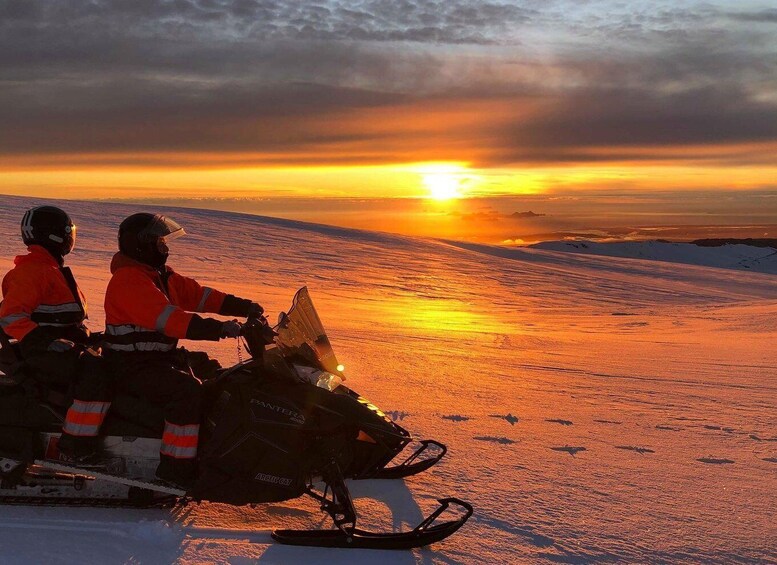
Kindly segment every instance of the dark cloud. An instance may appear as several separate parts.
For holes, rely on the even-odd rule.
[[[744,89],[733,86],[723,86],[716,88],[707,87],[676,93],[662,93],[644,89],[589,89],[569,94],[548,105],[547,109],[528,119],[519,120],[506,128],[505,135],[495,146],[515,146],[519,153],[531,149],[537,159],[547,150],[547,160],[560,159],[562,150],[608,147],[614,148],[698,145],[772,141],[777,140],[777,107],[774,103],[752,100]],[[612,158],[605,153],[601,158]]]
[[[367,136],[354,131],[345,131],[334,123],[318,126],[319,122],[346,111],[353,112],[362,107],[373,108],[401,102],[402,95],[301,83],[257,89],[256,85],[222,84],[209,90],[206,96],[199,88],[192,91],[183,85],[167,85],[161,89],[152,81],[129,81],[113,80],[106,89],[95,90],[93,85],[68,84],[55,90],[57,98],[23,105],[17,102],[35,94],[29,86],[0,91],[0,107],[8,108],[15,101],[14,110],[0,113],[0,146],[0,152],[7,154],[35,152],[42,153],[120,151],[269,151],[281,153],[293,149],[302,150],[320,145],[361,141]]]
[[[410,41],[443,43],[492,43],[503,41],[505,29],[528,22],[537,11],[507,2],[490,2],[474,0],[402,0],[395,2],[380,0],[326,0],[316,3],[268,0],[72,0],[63,2],[52,0],[4,0],[0,5],[1,20],[65,29],[82,29],[97,25],[123,36],[143,37],[164,31],[180,38],[207,35],[224,39],[305,40]]]
[[[732,19],[744,22],[759,23],[777,23],[777,8],[769,9],[751,12],[740,12],[727,14]]]

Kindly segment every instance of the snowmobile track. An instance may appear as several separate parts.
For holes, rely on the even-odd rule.
[[[79,467],[72,465],[61,464],[46,460],[35,460],[35,464],[47,469],[67,473],[86,475],[94,478],[117,483],[132,487],[159,492],[178,497],[182,497],[186,495],[185,491],[168,485],[128,478]]]
[[[17,496],[1,495],[0,500],[0,505],[59,507],[87,507],[110,508],[132,508],[136,509],[169,508],[180,504],[180,499],[173,495],[158,498],[147,502],[125,499],[106,499],[58,497],[34,496]]]

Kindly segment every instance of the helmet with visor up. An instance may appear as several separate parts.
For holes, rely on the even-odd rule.
[[[169,255],[168,242],[185,234],[184,230],[178,223],[160,214],[138,213],[130,216],[121,223],[118,234],[119,250],[124,254],[138,261],[158,269],[164,266]]]

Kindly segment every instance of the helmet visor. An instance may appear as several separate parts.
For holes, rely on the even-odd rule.
[[[65,254],[69,253],[75,247],[77,232],[77,227],[73,224],[65,226]]]
[[[151,224],[146,227],[138,233],[138,239],[142,241],[156,241],[162,239],[167,242],[182,236],[186,233],[182,227],[174,221],[160,214],[156,214]]]

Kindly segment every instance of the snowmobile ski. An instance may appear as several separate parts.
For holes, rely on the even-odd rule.
[[[356,528],[344,527],[337,530],[274,530],[271,535],[279,543],[290,545],[310,546],[334,548],[350,548],[403,550],[425,546],[447,538],[459,529],[474,512],[470,504],[456,498],[439,499],[440,507],[427,517],[413,531],[394,533],[376,533]],[[466,510],[464,514],[456,520],[434,524],[438,517],[449,508],[452,503]]]

